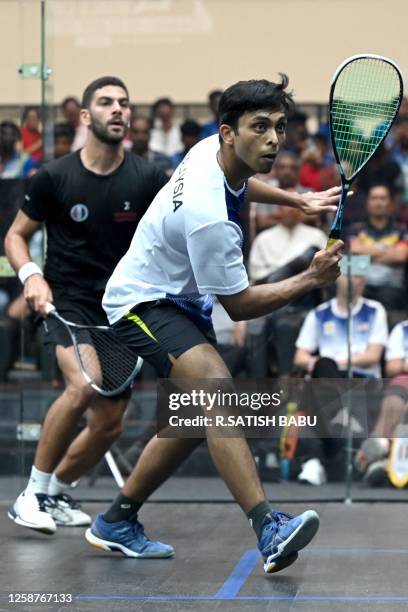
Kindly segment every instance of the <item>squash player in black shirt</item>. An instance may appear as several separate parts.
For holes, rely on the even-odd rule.
[[[129,96],[125,84],[115,77],[103,77],[91,83],[84,92],[81,114],[82,121],[88,128],[87,144],[83,149],[47,164],[33,177],[24,205],[17,215],[7,235],[5,244],[7,256],[22,281],[27,302],[40,315],[45,315],[46,302],[52,302],[64,318],[80,324],[108,324],[101,302],[106,282],[117,263],[126,252],[138,222],[157,193],[169,179],[160,168],[123,149],[123,139],[130,120]],[[65,390],[49,409],[43,427],[28,485],[9,512],[9,517],[17,524],[51,534],[55,532],[57,525],[87,525],[91,520],[64,491],[68,484],[76,480],[98,462],[120,433],[127,397],[107,398],[97,395],[84,380],[79,370],[71,342],[58,323],[48,318],[43,321],[44,342],[55,347],[57,360],[65,380]],[[28,248],[29,237],[44,223],[47,231],[47,254],[44,272],[31,261]],[[170,546],[142,537],[143,556],[170,556],[174,552]],[[80,417],[87,409],[87,426],[70,444]]]

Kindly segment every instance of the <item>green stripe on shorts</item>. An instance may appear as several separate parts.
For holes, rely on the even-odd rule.
[[[150,338],[156,342],[157,342],[157,340],[153,334],[149,329],[145,323],[141,320],[139,316],[134,313],[130,312],[128,312],[122,317],[133,322],[137,324]]]

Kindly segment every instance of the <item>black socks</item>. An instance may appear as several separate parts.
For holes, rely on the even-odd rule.
[[[143,504],[143,502],[138,502],[120,493],[119,494],[112,504],[111,506],[103,516],[104,520],[110,523],[128,520],[131,516],[136,514]]]
[[[251,525],[255,532],[258,539],[259,540],[261,532],[261,527],[265,516],[272,513],[272,509],[267,501],[265,500],[256,505],[251,511],[247,513],[247,517]]]

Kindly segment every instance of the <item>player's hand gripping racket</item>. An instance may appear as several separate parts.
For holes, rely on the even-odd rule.
[[[403,82],[400,70],[394,62],[382,56],[367,54],[351,56],[339,66],[333,77],[330,93],[329,112],[330,134],[335,157],[340,175],[342,191],[337,212],[330,231],[327,247],[331,246],[340,236],[346,197],[352,181],[371,158],[386,137],[397,115],[403,95]]]
[[[87,382],[100,394],[104,396],[114,396],[119,394],[131,384],[141,368],[143,360],[132,352],[129,348],[122,343],[113,329],[108,326],[98,326],[80,325],[66,320],[60,316],[54,306],[48,302],[46,306],[47,315],[55,318],[64,326],[72,340],[75,352],[81,372]]]

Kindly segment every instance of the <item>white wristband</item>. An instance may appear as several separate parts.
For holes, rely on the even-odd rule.
[[[35,274],[39,274],[43,277],[43,273],[40,267],[35,263],[31,261],[25,264],[20,268],[18,272],[18,276],[22,284],[24,284],[27,279],[31,276]]]

